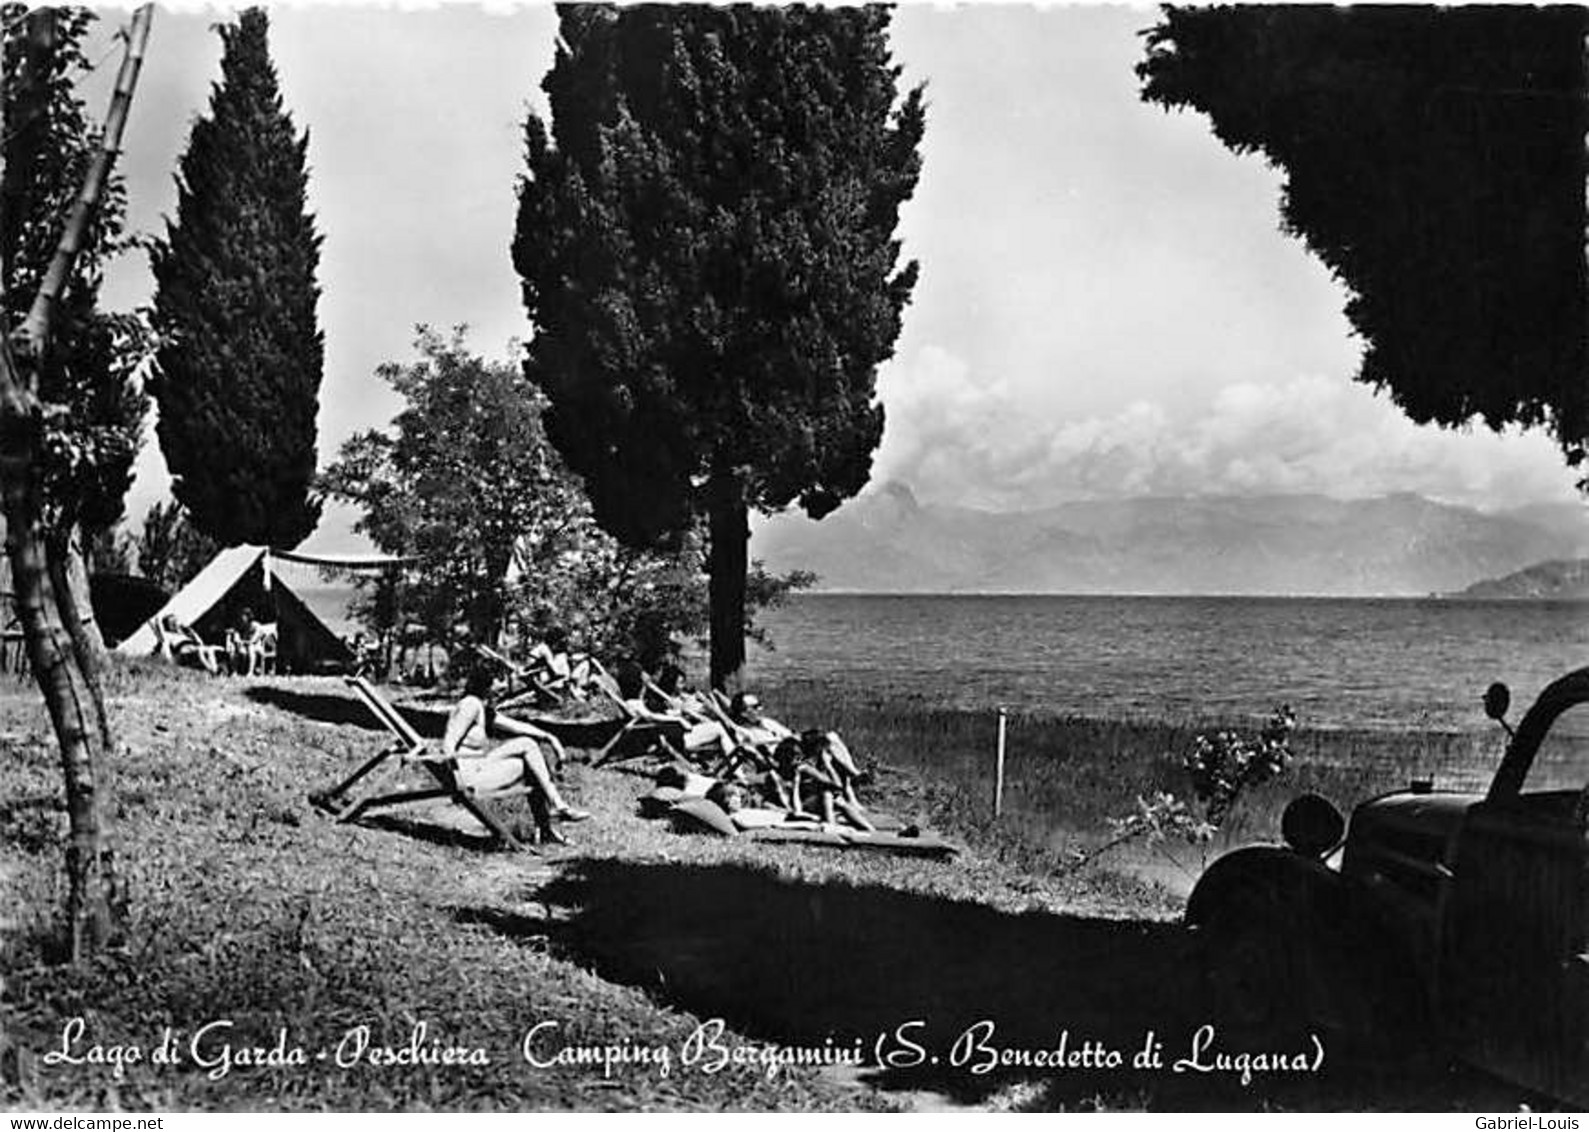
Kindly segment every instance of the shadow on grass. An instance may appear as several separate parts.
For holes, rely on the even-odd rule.
[[[1052,1108],[1129,1106],[1168,1109],[1248,1109],[1272,1103],[1290,1107],[1443,1106],[1446,1095],[1432,1088],[1410,1100],[1408,1072],[1442,1075],[1432,1066],[1337,1067],[1328,1057],[1322,1073],[1272,1075],[1244,1088],[1237,1074],[1172,1073],[1173,1062],[1189,1055],[1192,1036],[1202,1022],[1189,937],[1177,923],[1099,919],[1046,912],[1008,913],[983,905],[873,887],[792,881],[756,868],[596,860],[573,866],[532,896],[549,908],[545,918],[493,909],[458,909],[458,921],[485,924],[508,936],[546,941],[605,979],[643,988],[657,999],[706,1019],[718,1018],[757,1041],[792,1047],[864,1048],[867,1080],[885,1089],[931,1089],[962,1100],[980,1099],[1013,1077],[1047,1080],[1040,1104]],[[1121,1051],[1123,1064],[1115,1070],[1081,1062],[1061,1070],[1022,1068],[972,1073],[1002,1051],[1054,1050],[1063,1036],[1072,1054],[1104,1048]],[[1161,1068],[1131,1068],[1150,1031],[1163,1043]],[[873,1055],[880,1033],[885,1047],[918,1064],[879,1069]],[[647,1035],[613,1034],[599,1040],[645,1042]],[[897,1038],[902,1034],[923,1051],[917,1056]],[[1286,1051],[1307,1045],[1303,1034]]]
[[[282,710],[309,720],[337,725],[349,725],[376,732],[384,732],[384,728],[366,705],[352,694],[307,693],[263,685],[256,685],[246,689],[244,695],[253,702]],[[399,707],[399,712],[420,735],[427,738],[441,738],[445,725],[445,716],[439,712]]]
[[[351,692],[346,695],[319,692],[307,693],[264,685],[256,685],[245,689],[244,694],[252,702],[279,709],[309,720],[337,725],[352,725],[366,730],[383,731],[382,727],[368,707]],[[598,749],[621,727],[621,720],[607,718],[565,720],[515,713],[517,717],[545,729],[571,748]],[[447,715],[446,710],[393,705],[421,737],[439,740],[444,733]]]
[[[0,799],[0,844],[11,844],[24,853],[31,855],[45,852],[60,842],[59,815],[65,811],[64,801],[57,793],[48,793]]]

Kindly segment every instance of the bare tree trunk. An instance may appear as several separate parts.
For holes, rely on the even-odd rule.
[[[52,614],[53,599],[42,531],[38,465],[41,418],[37,399],[27,395],[7,349],[0,370],[0,474],[16,603],[34,675],[43,695],[59,745],[70,829],[67,856],[70,957],[75,962],[118,938],[126,901],[115,868],[113,824],[114,804],[101,723],[104,711],[80,668],[67,633]]]
[[[90,587],[81,528],[74,525],[63,531],[53,533],[46,539],[46,558],[51,587],[62,625],[68,636],[79,668],[90,691],[97,713],[102,743],[105,751],[113,755],[116,749],[115,738],[104,698],[104,677],[107,661],[105,644],[93,613]]]
[[[749,527],[743,484],[736,470],[713,471],[707,486],[709,533],[708,580],[710,640],[710,682],[712,687],[727,691],[737,691],[746,657],[745,636]]]

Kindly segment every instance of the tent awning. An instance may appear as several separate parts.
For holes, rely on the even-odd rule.
[[[307,565],[347,569],[378,569],[398,566],[415,561],[414,557],[373,554],[324,554],[312,555],[272,549],[268,552],[271,558]]]

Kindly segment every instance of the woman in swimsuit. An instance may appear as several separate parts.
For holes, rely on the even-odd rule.
[[[472,671],[466,682],[464,693],[449,717],[442,745],[441,758],[458,759],[461,767],[476,759],[479,770],[489,776],[491,770],[503,763],[519,763],[524,781],[534,783],[551,810],[545,817],[533,806],[543,839],[564,844],[567,840],[550,825],[550,817],[570,822],[583,821],[592,815],[569,805],[560,793],[552,776],[552,767],[540,748],[543,743],[549,748],[556,763],[563,761],[560,741],[542,729],[493,711],[490,704],[498,676],[491,666],[481,664]],[[513,737],[492,747],[490,737],[493,730]]]

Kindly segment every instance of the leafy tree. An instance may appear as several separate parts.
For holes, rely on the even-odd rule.
[[[1169,7],[1148,35],[1142,97],[1169,108],[1192,108],[1207,114],[1220,141],[1237,153],[1257,152],[1285,173],[1281,219],[1354,293],[1345,311],[1366,344],[1359,379],[1385,391],[1414,421],[1458,426],[1477,416],[1490,426],[1547,426],[1572,464],[1580,463],[1589,433],[1589,282],[1585,261],[1585,134],[1589,119],[1584,50],[1589,11],[1576,7]]]
[[[579,647],[609,658],[633,657],[652,668],[706,628],[702,539],[692,531],[674,553],[624,547],[596,525],[585,493],[547,441],[541,422],[547,403],[516,363],[492,363],[468,351],[460,328],[448,339],[423,329],[416,345],[421,359],[409,365],[388,364],[379,371],[406,403],[387,431],[369,431],[350,438],[321,478],[325,491],[363,511],[355,526],[385,552],[413,558],[406,582],[396,586],[392,577],[361,578],[360,619],[388,643],[411,620],[419,623],[433,641],[501,646],[514,636],[521,645],[559,629]],[[772,576],[756,564],[752,572],[752,607],[776,604],[790,589],[809,584],[811,575]]]
[[[135,374],[147,354],[145,328],[137,315],[105,313],[97,302],[107,260],[124,249],[125,192],[118,176],[107,176],[99,205],[53,312],[51,337],[39,360],[40,397],[49,405],[42,438],[43,518],[64,615],[85,635],[85,646],[98,654],[102,649],[86,587],[83,538],[94,538],[120,520],[148,403]],[[24,319],[57,248],[63,216],[67,215],[99,148],[99,135],[76,88],[94,67],[84,52],[84,41],[96,17],[85,9],[56,9],[29,24],[23,4],[0,5],[6,76],[5,175],[0,181],[0,261],[4,270],[5,311],[12,326]]]
[[[145,5],[133,15],[104,128],[65,211],[32,228],[44,252],[37,260],[27,251],[33,203],[49,183],[31,180],[61,155],[43,148],[65,140],[42,127],[61,109],[55,91],[63,71],[73,69],[73,16],[48,9],[10,14],[5,25],[5,66],[0,68],[6,144],[0,147],[0,246],[8,256],[7,269],[30,262],[37,282],[4,281],[31,294],[26,307],[5,305],[7,349],[0,349],[0,501],[3,505],[14,598],[35,679],[47,706],[60,751],[70,833],[67,850],[69,951],[77,961],[120,935],[126,895],[115,860],[115,803],[110,761],[114,738],[100,680],[101,649],[88,617],[81,542],[70,535],[91,494],[71,486],[107,482],[96,475],[114,454],[83,440],[96,422],[71,420],[82,408],[72,391],[87,388],[94,371],[73,335],[90,323],[86,307],[70,299],[74,287],[83,288],[82,267],[94,278],[95,220],[102,202],[116,195],[109,184],[149,31],[152,9]],[[54,227],[54,242],[39,230]],[[18,51],[12,35],[24,36]]]
[[[459,624],[472,642],[498,646],[515,587],[512,569],[531,579],[555,567],[562,554],[577,548],[582,499],[544,438],[540,417],[544,402],[516,365],[490,363],[468,351],[460,328],[449,340],[423,328],[416,346],[421,360],[409,365],[385,364],[378,372],[406,401],[390,432],[368,431],[350,438],[321,481],[329,494],[358,505],[365,513],[355,526],[387,553],[414,557],[418,583],[404,601],[437,640],[451,641]]]
[[[140,574],[174,594],[202,570],[220,549],[219,544],[199,530],[179,504],[172,502],[150,506],[137,545],[137,563]]]
[[[114,527],[101,528],[86,538],[87,572],[91,575],[108,574],[133,574],[137,554],[137,542],[118,525]]]
[[[301,541],[319,521],[319,505],[307,496],[315,473],[316,411],[323,366],[323,339],[315,316],[319,292],[315,279],[321,240],[305,210],[307,134],[298,135],[282,103],[267,43],[267,16],[255,7],[219,31],[224,46],[221,81],[212,91],[209,116],[196,121],[178,175],[178,216],[151,257],[157,286],[153,324],[161,340],[151,387],[159,405],[158,438],[174,480],[173,491],[200,529],[225,545],[251,542],[291,548]]]
[[[550,399],[547,434],[588,488],[599,523],[629,546],[678,546],[703,515],[708,533],[712,682],[734,680],[744,660],[749,508],[774,512],[796,502],[818,519],[865,485],[884,417],[875,399],[875,368],[890,356],[918,272],[914,262],[898,269],[897,217],[917,182],[924,111],[919,88],[900,97],[886,37],[890,16],[885,8],[634,7],[564,6],[557,57],[543,85],[551,101],[551,131],[532,113],[526,126],[528,172],[521,184],[513,256],[535,332],[525,370]]]
[[[523,587],[516,606],[524,636],[539,639],[553,626],[569,634],[584,648],[606,658],[631,658],[648,670],[655,671],[665,662],[680,662],[687,642],[704,642],[709,626],[706,540],[698,524],[686,534],[677,550],[663,551],[626,547],[595,525],[587,504],[583,511],[584,529],[579,553],[565,558],[560,568]],[[756,619],[760,610],[782,606],[790,593],[813,585],[817,575],[800,569],[783,575],[770,573],[761,561],[753,560],[747,578],[745,636],[771,649],[772,639]]]

